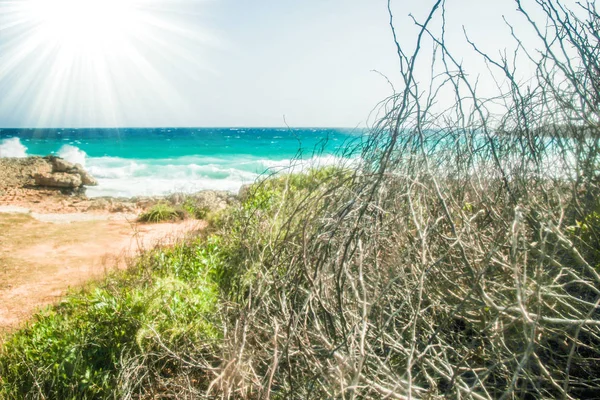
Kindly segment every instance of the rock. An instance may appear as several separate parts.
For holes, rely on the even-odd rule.
[[[80,164],[75,164],[75,170],[79,175],[81,179],[83,185],[88,186],[97,186],[98,184],[97,180],[94,178],[86,171],[83,168]]]
[[[143,209],[147,209],[157,204],[157,203],[164,202],[166,198],[158,196],[140,196],[135,198],[135,201],[132,201],[132,198],[127,200],[134,203],[136,208]]]
[[[118,203],[113,205],[110,209],[110,211],[114,213],[123,212],[127,212],[131,213],[136,211],[136,207],[132,204],[124,203]]]
[[[99,183],[79,164],[74,164],[63,159],[59,157],[53,156],[49,156],[44,159],[51,165],[51,169],[52,173],[66,173],[75,175],[79,175],[82,185],[89,186],[95,186]],[[40,173],[44,173],[41,170]]]
[[[52,172],[71,172],[75,170],[76,166],[73,164],[61,158],[55,157],[53,157],[49,159],[52,165]],[[79,165],[78,163],[79,167],[82,167]]]
[[[97,186],[98,184],[97,180],[90,175],[89,173],[85,172],[80,174],[80,177],[83,185],[88,186]]]
[[[199,192],[192,195],[195,201],[196,205],[200,208],[205,208],[211,211],[219,211],[226,208],[228,204],[229,193],[225,191],[214,191],[209,190],[205,191]]]
[[[35,173],[51,172],[51,165],[44,159],[40,157],[29,157],[27,158],[0,158],[0,188],[4,189],[21,188],[33,185],[34,183],[32,176]]]
[[[52,173],[53,174],[45,173],[36,173],[33,177],[36,185],[55,188],[59,188],[74,189],[78,188],[82,185],[82,181],[79,175],[66,173],[62,172]]]
[[[185,195],[181,193],[174,193],[168,197],[169,202],[174,205],[181,205],[185,200]]]
[[[96,199],[92,201],[91,202],[87,209],[88,211],[101,210],[107,210],[111,205],[111,203],[105,199]]]
[[[46,162],[41,162],[43,163],[38,164],[34,172],[32,173],[51,173],[53,169],[52,165]]]

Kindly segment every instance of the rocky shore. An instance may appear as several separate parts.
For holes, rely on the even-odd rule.
[[[186,195],[176,193],[166,196],[122,198],[105,197],[97,198],[88,198],[85,194],[85,187],[96,185],[97,181],[78,164],[73,164],[53,155],[45,157],[9,158],[0,158],[0,206],[9,206],[26,208],[39,213],[119,213],[138,214],[160,202],[165,202],[175,205],[180,205],[191,198],[195,203],[209,210],[221,210],[236,200],[236,196],[229,192],[208,190]]]

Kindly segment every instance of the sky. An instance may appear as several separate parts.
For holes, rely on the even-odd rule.
[[[378,102],[391,95],[392,91],[384,75],[393,83],[399,80],[398,61],[390,28],[386,0],[0,0],[0,127],[141,127],[164,126],[227,127],[246,126],[271,127],[288,125],[294,127],[361,127],[369,123],[369,115]],[[476,58],[464,42],[462,27],[486,49],[496,51],[507,47],[508,31],[502,20],[503,14],[518,25],[524,22],[514,12],[514,2],[510,0],[447,0],[450,41],[462,59]],[[416,30],[409,17],[425,18],[434,0],[394,0],[392,4],[396,27],[402,43],[413,43]],[[473,73],[484,67],[474,62]]]

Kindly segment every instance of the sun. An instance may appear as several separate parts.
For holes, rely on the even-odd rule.
[[[74,52],[86,49],[91,52],[99,50],[114,50],[129,39],[130,35],[134,34],[139,25],[141,13],[133,0],[26,0],[26,9],[31,19],[38,26],[38,34],[44,37],[47,42],[54,43],[57,47],[72,48]]]
[[[0,109],[26,116],[29,126],[120,126],[127,123],[131,115],[148,115],[148,121],[166,115],[186,115],[190,107],[180,94],[187,81],[208,70],[204,56],[208,45],[215,42],[196,17],[202,14],[204,0],[0,0]]]

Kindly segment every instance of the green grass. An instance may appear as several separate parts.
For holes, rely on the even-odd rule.
[[[214,278],[218,275],[218,250],[213,240],[201,241],[196,240],[167,249],[157,250],[143,256],[135,267],[126,272],[109,277],[104,283],[68,296],[58,305],[39,313],[27,327],[10,336],[0,349],[0,399],[40,398],[73,399],[96,399],[119,398],[125,387],[143,392],[144,387],[152,387],[153,381],[167,372],[175,374],[182,366],[174,354],[201,352],[217,344],[222,334],[219,321],[218,286]],[[142,360],[144,375],[124,381],[124,374],[130,367],[131,360]]]
[[[156,204],[139,216],[138,220],[141,222],[151,223],[172,222],[190,218],[197,219],[205,219],[209,216],[211,211],[209,207],[199,204],[195,198],[191,197],[187,197],[181,205],[174,206],[170,204],[162,202]]]
[[[210,210],[208,207],[198,204],[197,200],[192,197],[187,197],[181,207],[188,215],[196,219],[206,219],[210,212]]]
[[[182,210],[165,203],[158,203],[139,216],[139,221],[142,222],[155,223],[171,221],[171,222],[180,220],[185,219],[185,214]]]

